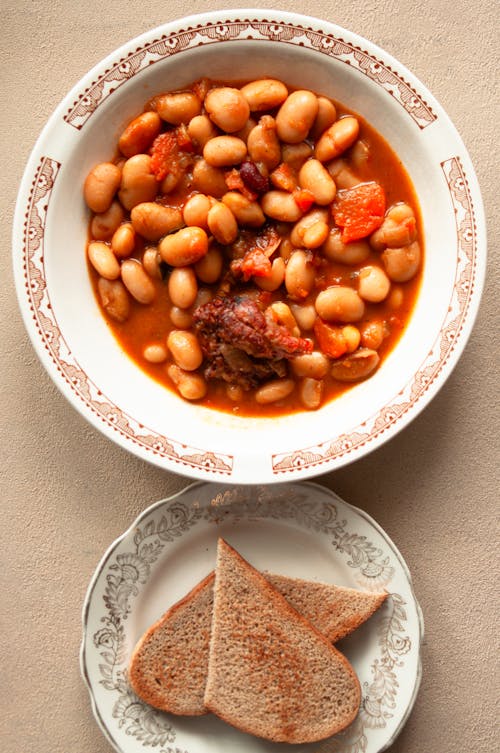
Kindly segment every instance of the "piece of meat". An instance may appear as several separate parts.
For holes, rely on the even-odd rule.
[[[287,368],[285,359],[277,360],[257,359],[247,355],[244,351],[226,343],[220,343],[218,351],[213,354],[204,371],[205,379],[221,379],[230,384],[236,384],[247,390],[256,386],[261,382],[275,378],[284,378],[287,374]]]
[[[207,365],[205,371],[205,378],[218,378],[232,384],[240,384],[245,390],[255,386],[266,379],[285,376],[287,372],[286,360],[294,356],[312,351],[312,343],[308,340],[291,335],[289,331],[264,313],[256,300],[248,296],[217,297],[195,310],[193,320]]]
[[[247,282],[252,276],[259,277],[270,277],[272,272],[271,257],[281,243],[281,238],[275,228],[267,227],[258,234],[241,232],[238,240],[233,244],[232,251],[233,259],[230,264],[230,271],[236,279],[242,278]]]

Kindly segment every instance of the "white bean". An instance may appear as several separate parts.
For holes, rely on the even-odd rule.
[[[296,337],[300,337],[300,331],[297,325],[297,323],[289,306],[284,301],[276,301],[271,304],[267,310],[273,321],[282,326],[285,326],[292,335]]]
[[[163,238],[158,247],[160,255],[163,261],[172,266],[179,267],[188,266],[197,262],[205,256],[208,250],[208,237],[205,231],[201,228],[192,226],[184,228]]]
[[[148,362],[153,363],[161,363],[167,360],[167,350],[165,346],[161,343],[151,343],[145,347],[143,351],[143,356]]]
[[[282,144],[282,161],[293,169],[298,171],[304,162],[312,156],[314,150],[307,142],[303,141],[297,144]]]
[[[380,347],[387,334],[383,321],[377,320],[373,320],[361,326],[360,331],[360,341],[363,347],[365,347],[376,350]]]
[[[185,169],[181,164],[172,165],[172,168],[163,179],[160,184],[160,194],[168,194],[173,192],[180,184],[185,175]]]
[[[360,184],[362,182],[361,178],[356,175],[341,157],[330,162],[326,166],[328,172],[335,181],[337,189],[348,189]]]
[[[291,304],[291,310],[301,330],[306,332],[312,330],[317,317],[317,313],[313,304]]]
[[[334,286],[326,289],[320,292],[317,297],[315,303],[315,307],[318,314],[322,319],[328,322],[338,321],[343,322],[353,322],[358,321],[363,317],[365,308],[363,301],[354,289],[344,286]]]
[[[398,286],[393,286],[391,291],[388,297],[387,303],[391,309],[395,310],[401,307],[403,303],[404,298],[404,294],[402,288]]]
[[[183,223],[182,211],[176,207],[164,206],[155,202],[143,202],[133,207],[131,213],[131,221],[135,231],[145,239],[153,242],[158,240],[169,233],[182,227]]]
[[[376,351],[367,348],[363,348],[335,362],[332,367],[331,372],[332,377],[338,381],[347,382],[356,381],[364,378],[370,375],[377,367],[380,359]]]
[[[355,143],[352,148],[350,154],[350,158],[355,168],[359,169],[365,166],[369,162],[371,152],[369,144],[363,140],[359,139]]]
[[[191,119],[187,127],[188,133],[190,137],[199,147],[203,148],[208,141],[218,135],[219,132],[213,122],[205,115],[197,115]]]
[[[155,177],[151,171],[151,156],[144,154],[138,154],[128,159],[125,163],[122,170],[120,187],[118,195],[123,206],[128,210],[141,203],[153,201],[156,197],[158,190],[158,183]]]
[[[264,164],[268,170],[272,170],[277,167],[281,160],[281,146],[277,135],[275,119],[269,115],[265,115],[260,118],[258,123],[249,134],[247,140],[247,145],[249,156],[254,162]]]
[[[207,142],[203,149],[203,157],[208,164],[214,167],[221,167],[239,164],[245,159],[247,152],[247,147],[244,141],[234,136],[222,135],[214,138]]]
[[[200,281],[206,284],[213,284],[220,278],[223,266],[223,256],[219,247],[213,242],[209,247],[207,253],[200,261],[195,264],[195,272]]]
[[[304,378],[300,385],[299,392],[301,401],[305,408],[312,410],[316,410],[321,404],[323,398],[324,386],[324,381],[312,378]]]
[[[232,135],[236,136],[242,140],[246,143],[250,133],[257,124],[257,122],[253,117],[249,117],[244,126],[239,130],[233,133]]]
[[[276,379],[265,384],[256,390],[255,395],[256,402],[262,405],[274,403],[287,397],[293,392],[296,383],[291,379]]]
[[[415,216],[412,207],[405,202],[398,202],[390,207],[386,214],[387,219],[389,219],[396,223],[400,223]]]
[[[129,123],[120,137],[118,144],[120,150],[124,156],[128,158],[140,153],[146,153],[151,146],[155,138],[159,135],[161,127],[161,120],[157,112],[152,111],[148,111],[141,114]]]
[[[304,215],[294,226],[290,235],[291,243],[297,248],[305,247],[308,248],[317,248],[322,245],[326,241],[329,232],[328,219],[328,209],[313,209]]]
[[[332,202],[336,193],[336,186],[334,181],[320,161],[316,159],[309,159],[302,166],[299,173],[299,183],[302,188],[310,191],[313,195],[316,203],[321,206],[326,206]]]
[[[126,258],[132,254],[134,250],[136,241],[136,233],[131,223],[124,223],[117,228],[111,240],[111,247],[115,256],[119,258]]]
[[[97,165],[89,172],[84,184],[84,198],[89,208],[96,213],[102,213],[107,211],[110,207],[116,192],[119,188],[122,174],[120,169],[116,164],[105,162]]]
[[[210,209],[207,216],[207,223],[210,231],[216,240],[223,245],[228,245],[234,242],[238,235],[238,226],[234,215],[226,204],[217,201]]]
[[[230,87],[217,87],[209,91],[205,98],[204,103],[205,108],[210,118],[219,128],[228,133],[233,133],[243,128],[249,117],[250,113],[249,105],[241,90]]]
[[[329,225],[325,222],[319,221],[305,229],[303,236],[303,247],[310,249],[315,249],[320,247],[327,240],[329,232]]]
[[[99,241],[93,241],[88,244],[88,257],[90,262],[99,275],[104,278],[110,280],[116,280],[120,275],[120,265],[111,248],[106,243]]]
[[[299,207],[292,194],[285,191],[275,190],[271,190],[262,195],[261,205],[264,212],[267,216],[282,222],[296,222],[302,216],[303,212]]]
[[[183,369],[172,363],[167,370],[168,375],[175,385],[183,398],[189,400],[198,400],[204,397],[207,391],[207,386],[205,381],[201,375],[184,371]]]
[[[121,266],[121,277],[124,285],[135,300],[142,304],[150,304],[154,299],[156,294],[156,290],[153,282],[144,269],[141,263],[134,259],[126,259]]]
[[[224,171],[218,167],[211,166],[205,159],[198,159],[195,163],[192,174],[193,185],[193,189],[197,190],[204,194],[217,198],[221,197],[227,192],[227,186]]]
[[[289,238],[284,238],[281,242],[278,250],[281,257],[286,261],[288,260],[295,249]]]
[[[329,368],[330,362],[327,356],[320,351],[313,351],[313,352],[294,357],[291,361],[291,366],[295,375],[301,377],[310,377],[316,379],[321,379],[327,375]]]
[[[359,130],[359,122],[355,117],[349,116],[341,118],[335,122],[322,134],[317,143],[315,149],[315,157],[322,162],[326,162],[337,157],[354,143],[358,136]]]
[[[360,330],[353,325],[346,325],[341,330],[347,349],[348,353],[354,352],[359,346],[361,338]]]
[[[239,385],[235,384],[229,384],[229,382],[226,386],[226,393],[228,398],[235,402],[239,402],[243,399],[244,395],[244,391]]]
[[[370,237],[370,244],[375,250],[380,251],[386,247],[395,248],[399,248],[410,244],[416,239],[417,231],[416,220],[412,209],[405,203],[394,205],[387,213],[382,224]]]
[[[266,219],[261,207],[257,201],[251,201],[247,198],[237,191],[228,191],[222,198],[223,203],[228,206],[235,217],[239,225],[246,227],[260,227],[265,223]]]
[[[362,268],[359,273],[358,280],[358,294],[366,301],[376,303],[383,301],[387,296],[390,290],[390,281],[387,275],[380,267],[369,265]]]
[[[370,254],[370,248],[368,242],[361,240],[348,243],[343,242],[341,236],[341,231],[337,228],[332,228],[325,242],[321,248],[322,253],[329,260],[349,265],[356,265],[366,260]]]
[[[203,360],[203,355],[197,337],[193,332],[182,330],[172,330],[167,337],[167,347],[175,362],[183,371],[193,371],[199,367]]]
[[[240,91],[247,101],[252,112],[271,110],[282,104],[288,96],[288,89],[281,81],[274,79],[260,79],[251,82],[243,86]]]
[[[261,289],[270,292],[277,290],[283,283],[285,275],[285,263],[284,258],[278,257],[272,261],[271,270],[271,275],[268,277],[254,277],[255,284]]]
[[[191,226],[197,226],[206,230],[208,229],[208,225],[207,221],[208,213],[212,205],[212,201],[207,195],[199,193],[192,196],[188,199],[183,209],[183,218],[186,225]]]
[[[418,270],[420,265],[421,255],[419,243],[416,241],[409,245],[399,248],[387,248],[381,255],[388,277],[395,282],[404,282],[408,281],[414,277]]]
[[[168,93],[160,96],[155,99],[155,107],[160,117],[167,122],[174,125],[187,124],[194,117],[200,114],[202,105],[200,100],[194,92],[184,91],[186,92],[178,92]]]
[[[161,258],[156,246],[150,246],[144,250],[142,258],[142,264],[147,274],[154,279],[162,279],[161,267],[160,266]]]
[[[180,308],[176,306],[172,306],[169,314],[171,322],[177,329],[188,329],[191,327],[193,318],[191,313],[189,311]]]
[[[319,96],[318,99],[318,112],[311,130],[311,136],[315,141],[320,137],[323,132],[335,122],[337,115],[335,105],[330,100],[325,97]]]
[[[289,295],[292,299],[299,300],[307,297],[311,291],[314,285],[315,275],[314,267],[307,252],[301,250],[297,250],[292,253],[287,263],[285,275],[285,285]]]
[[[128,318],[130,311],[130,300],[126,289],[120,280],[108,280],[102,277],[98,279],[97,287],[100,300],[103,307],[110,317],[119,322],[123,322]]]
[[[92,220],[90,230],[92,238],[96,240],[109,240],[125,218],[125,213],[123,208],[119,201],[115,200],[105,212],[95,214]]]
[[[175,267],[171,272],[168,282],[168,292],[172,304],[182,309],[186,309],[193,305],[196,299],[198,291],[198,286],[195,272],[191,266],[186,267]]]
[[[287,143],[294,144],[301,142],[307,137],[318,112],[318,100],[315,94],[308,90],[298,90],[291,93],[283,103],[278,112],[276,118],[276,123],[278,135],[281,140]]]

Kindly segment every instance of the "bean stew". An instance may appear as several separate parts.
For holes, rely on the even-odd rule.
[[[341,104],[308,90],[294,90],[278,80],[265,79],[238,85],[201,79],[182,91],[165,92],[151,99],[119,136],[116,156],[90,170],[84,185],[84,199],[92,213],[87,251],[89,271],[99,305],[119,344],[145,372],[187,400],[244,416],[276,415],[316,409],[374,373],[400,337],[412,313],[421,277],[423,250],[422,225],[414,189],[398,157],[370,124]]]

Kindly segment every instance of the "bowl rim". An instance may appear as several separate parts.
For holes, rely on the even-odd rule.
[[[450,376],[464,349],[475,322],[483,290],[487,255],[484,210],[477,177],[465,146],[457,130],[447,114],[425,85],[399,61],[374,43],[334,23],[311,16],[287,11],[255,8],[241,8],[200,13],[173,20],[145,32],[123,44],[90,69],[69,91],[52,113],[33,147],[22,177],[15,210],[12,240],[14,273],[18,301],[26,328],[36,352],[55,384],[81,415],[110,439],[143,459],[168,470],[201,480],[226,478],[237,483],[254,484],[257,476],[233,461],[235,456],[191,448],[185,453],[179,446],[169,455],[144,446],[105,421],[81,397],[61,374],[61,370],[50,352],[31,305],[29,288],[32,281],[27,280],[25,260],[27,205],[36,188],[34,180],[44,141],[62,117],[66,122],[85,92],[113,66],[128,59],[136,50],[162,38],[173,38],[182,34],[199,34],[202,28],[214,33],[225,25],[264,24],[293,33],[299,30],[328,41],[332,39],[345,44],[354,54],[365,55],[394,74],[427,105],[434,118],[439,118],[447,133],[452,135],[460,157],[461,179],[464,183],[473,235],[473,271],[459,329],[453,336],[452,346],[439,363],[439,370],[407,411],[389,417],[387,426],[374,435],[357,432],[361,438],[352,444],[347,436],[331,438],[293,452],[275,453],[259,470],[259,481],[274,482],[309,478],[336,469],[362,457],[392,438],[424,409]],[[455,214],[459,211],[464,198],[449,183]]]

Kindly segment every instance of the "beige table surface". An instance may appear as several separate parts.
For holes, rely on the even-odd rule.
[[[95,724],[79,672],[80,610],[88,582],[104,550],[147,505],[186,486],[188,479],[162,471],[125,453],[86,423],[56,390],[33,351],[18,312],[11,269],[10,233],[15,197],[24,166],[40,130],[62,97],[88,69],[123,42],[152,27],[185,14],[231,5],[211,2],[59,0],[2,0],[0,35],[1,234],[0,319],[1,374],[1,598],[0,749],[6,753],[110,753],[110,748]],[[499,645],[493,619],[499,562],[494,549],[498,488],[498,347],[498,301],[499,173],[498,4],[493,0],[352,0],[344,4],[323,1],[314,4],[286,3],[290,10],[306,9],[372,39],[410,68],[437,97],[459,129],[477,170],[485,204],[490,240],[490,260],[485,293],[473,335],[453,375],[428,408],[398,437],[360,461],[318,480],[373,516],[395,541],[409,564],[426,622],[423,683],[414,710],[391,753],[493,753],[498,689],[494,671]]]

